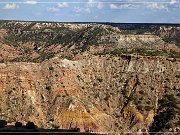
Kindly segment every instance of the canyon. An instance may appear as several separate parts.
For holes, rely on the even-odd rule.
[[[168,132],[177,132],[180,124],[179,118],[180,74],[180,51],[178,37],[180,30],[180,26],[163,25],[148,25],[148,28],[141,27],[135,28],[130,25],[133,29],[126,29],[120,25],[93,23],[66,23],[42,22],[0,21],[0,120],[6,120],[9,124],[18,121],[25,123],[29,121],[34,122],[38,127],[49,129],[54,128],[67,129],[80,128],[81,132],[125,133],[129,132],[133,133]]]

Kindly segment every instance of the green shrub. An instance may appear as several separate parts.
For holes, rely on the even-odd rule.
[[[49,70],[53,71],[54,69],[55,68],[51,66],[50,68],[49,66]]]
[[[32,122],[27,122],[26,127],[28,129],[35,129],[36,127],[36,125]]]
[[[139,105],[138,104],[137,109],[142,111],[143,110],[143,106],[141,105]]]
[[[179,78],[180,78],[180,75],[177,75],[174,77]]]
[[[138,92],[141,94],[144,94],[144,91],[142,90]]]
[[[159,108],[157,114],[154,118],[154,121],[151,128],[150,128],[152,132],[158,132],[163,130],[161,129],[168,129],[168,127],[170,127],[172,123],[169,121],[172,119],[177,115],[179,111],[178,111],[179,109],[177,105],[178,103],[177,99],[175,98],[173,94],[168,95],[167,93],[166,96],[165,94],[161,100],[159,100],[160,107],[159,105]]]
[[[96,79],[100,82],[103,82],[103,79],[102,78],[98,78]]]
[[[6,126],[7,125],[7,121],[3,120],[0,120],[0,128],[2,128]]]
[[[15,127],[22,127],[22,123],[20,122],[16,122],[15,125]]]
[[[152,110],[151,109],[151,107],[149,106],[145,106],[145,110],[148,111]]]
[[[51,86],[46,86],[46,88],[49,92],[51,90]]]

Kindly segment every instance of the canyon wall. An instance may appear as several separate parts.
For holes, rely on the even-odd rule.
[[[82,131],[105,132],[150,132],[169,131],[170,128],[174,128],[179,126],[180,67],[180,50],[176,42],[165,42],[162,37],[153,33],[135,35],[119,28],[101,24],[79,24],[15,22],[1,22],[0,39],[0,115],[0,119],[5,120],[11,123],[18,121],[25,123],[31,121],[41,128],[60,128],[65,129],[78,128]]]

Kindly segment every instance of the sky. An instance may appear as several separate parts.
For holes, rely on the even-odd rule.
[[[45,21],[66,22],[105,22],[128,23],[180,23],[180,0],[0,0],[0,20],[12,20],[35,21]]]

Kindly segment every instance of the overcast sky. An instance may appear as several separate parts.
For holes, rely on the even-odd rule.
[[[18,20],[41,21],[48,21],[69,22],[108,22],[131,23],[180,23],[180,0],[0,0],[0,20]]]

